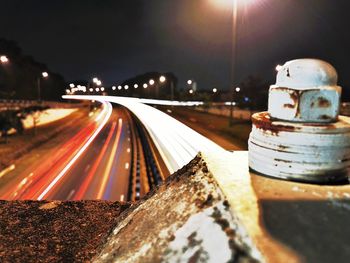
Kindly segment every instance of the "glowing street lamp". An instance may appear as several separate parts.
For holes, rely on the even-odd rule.
[[[134,88],[137,89],[138,88],[138,84],[134,84]]]
[[[96,84],[97,86],[101,86],[102,84],[101,80],[97,80]]]
[[[93,80],[94,83],[97,83],[99,81],[98,78],[94,77]]]
[[[1,56],[0,57],[0,62],[4,64],[9,62],[9,58],[8,60],[7,56],[3,55]]]
[[[128,84],[127,86],[126,84],[124,87],[125,90],[128,90],[129,88]]]
[[[143,86],[143,87],[145,90],[148,86],[148,84],[144,83]]]
[[[212,0],[214,1],[219,5],[225,7],[233,6],[232,7],[232,47],[231,52],[232,50],[231,73],[231,82],[235,87],[236,77],[236,70],[237,50],[237,39],[238,25],[237,20],[238,22],[238,15],[239,7],[240,5],[243,9],[244,4],[246,6],[256,1],[257,0]],[[230,110],[230,118],[229,125],[232,126],[233,122],[233,103],[231,103]],[[234,96],[232,92],[232,101],[234,100]]]
[[[70,88],[74,88],[75,86],[76,85],[72,83],[70,84],[69,85]]]
[[[213,88],[212,92],[213,90],[213,93],[217,93],[218,92],[217,88]]]
[[[194,92],[191,88],[189,91],[190,94],[193,94]]]
[[[155,82],[152,78],[151,80],[150,78],[149,83],[151,86],[155,84]]]
[[[188,80],[187,83],[188,85],[192,85],[193,83],[193,81],[192,80]]]
[[[98,92],[101,90],[98,88],[96,88],[95,91]]]
[[[41,76],[38,77],[37,80],[38,97],[38,100],[40,103],[41,99],[41,78],[48,78],[49,74],[47,72],[43,72],[42,71]]]
[[[112,86],[112,90],[116,90],[116,86]]]
[[[240,87],[236,87],[235,90],[238,94],[239,93],[241,89]]]
[[[89,91],[92,92],[93,92],[93,88],[90,88]]]
[[[120,84],[118,87],[118,90],[121,90],[122,88],[122,86]]]
[[[163,83],[166,81],[166,77],[164,76],[160,76],[159,80],[162,84]]]
[[[282,65],[277,65],[275,69],[276,69],[277,72],[281,70],[283,67]]]

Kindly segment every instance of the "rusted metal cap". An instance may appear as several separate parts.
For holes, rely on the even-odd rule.
[[[287,62],[279,70],[277,76],[276,84],[270,87],[268,110],[272,117],[277,119],[296,122],[305,122],[324,123],[336,121],[338,116],[340,107],[341,87],[337,85],[338,76],[336,71],[332,65],[324,61],[315,59],[298,59]]]
[[[281,121],[273,121],[268,112],[262,112],[252,115],[253,127],[249,140],[249,164],[250,168],[260,173],[274,177],[317,183],[327,183],[347,180],[348,169],[350,165],[350,117],[340,116],[338,122],[329,125],[313,124],[309,123],[305,124]]]
[[[269,92],[269,99],[268,112],[257,113],[252,116],[253,127],[249,140],[249,162],[250,168],[260,173],[274,177],[318,183],[327,183],[348,180],[348,172],[350,165],[350,118],[339,115],[341,91],[341,87],[337,86],[338,77],[335,68],[328,63],[320,60],[308,59],[299,59],[288,62],[278,70],[276,85],[271,86]]]

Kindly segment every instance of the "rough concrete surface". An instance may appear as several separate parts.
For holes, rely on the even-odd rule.
[[[131,205],[129,204],[121,204],[117,202],[93,201],[68,202],[28,201],[0,201],[0,262],[87,262],[96,254],[100,246],[106,239],[112,227],[117,223],[119,214]]]
[[[250,255],[250,249],[242,243],[237,234],[235,222],[230,213],[229,205],[201,157],[197,156],[192,162],[171,176],[157,189],[153,192],[148,194],[138,205],[132,207],[123,213],[123,218],[114,230],[100,253],[95,257],[94,262],[257,262]]]
[[[229,204],[208,169],[204,160],[199,154],[193,161],[171,176],[161,185],[135,204],[125,204],[100,201],[61,202],[57,201],[0,201],[0,262],[156,262],[258,262],[250,254],[250,248],[240,239],[236,221],[232,216]]]

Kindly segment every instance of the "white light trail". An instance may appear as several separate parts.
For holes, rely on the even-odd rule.
[[[144,104],[145,103],[161,105],[189,105],[193,103],[201,103],[199,102],[187,102],[156,100],[143,99],[111,96],[95,96],[73,95],[66,95],[62,97],[66,99],[91,100],[95,99],[108,101],[122,105],[129,109],[142,123],[145,126],[165,163],[168,169],[171,173],[185,165],[200,151],[208,151],[213,152],[218,151],[222,151],[223,149],[212,141],[205,137],[178,121],[167,114],[152,107]]]

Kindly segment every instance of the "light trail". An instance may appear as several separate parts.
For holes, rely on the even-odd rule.
[[[222,148],[212,141],[193,130],[187,126],[168,115],[150,106],[143,104],[146,103],[160,105],[170,105],[183,106],[196,105],[201,102],[185,102],[142,99],[122,97],[106,96],[72,95],[62,96],[66,99],[93,100],[107,101],[119,104],[129,109],[141,122],[143,124],[150,135],[169,171],[172,173],[188,163],[199,151],[206,151],[210,152],[223,151],[223,148]]]
[[[99,126],[80,150],[78,152],[69,162],[64,168],[55,178],[48,186],[39,196],[36,200],[42,200],[47,194],[57,183],[67,172],[75,163],[79,158],[86,150],[93,141],[101,131],[108,121],[112,113],[112,105],[109,103],[102,100],[94,99],[103,103],[103,109],[100,115],[101,117],[101,114],[105,114],[105,116]]]
[[[121,117],[118,121],[118,128],[116,136],[111,152],[111,154],[108,161],[103,177],[96,199],[102,199],[107,183],[112,167],[113,161],[115,160],[115,156],[117,151],[117,148],[119,143],[122,130],[122,127],[123,123]]]
[[[100,152],[98,157],[94,163],[94,164],[81,186],[74,197],[74,200],[79,200],[83,198],[98,168],[104,156],[116,128],[116,122],[113,122],[110,131],[106,140]]]

